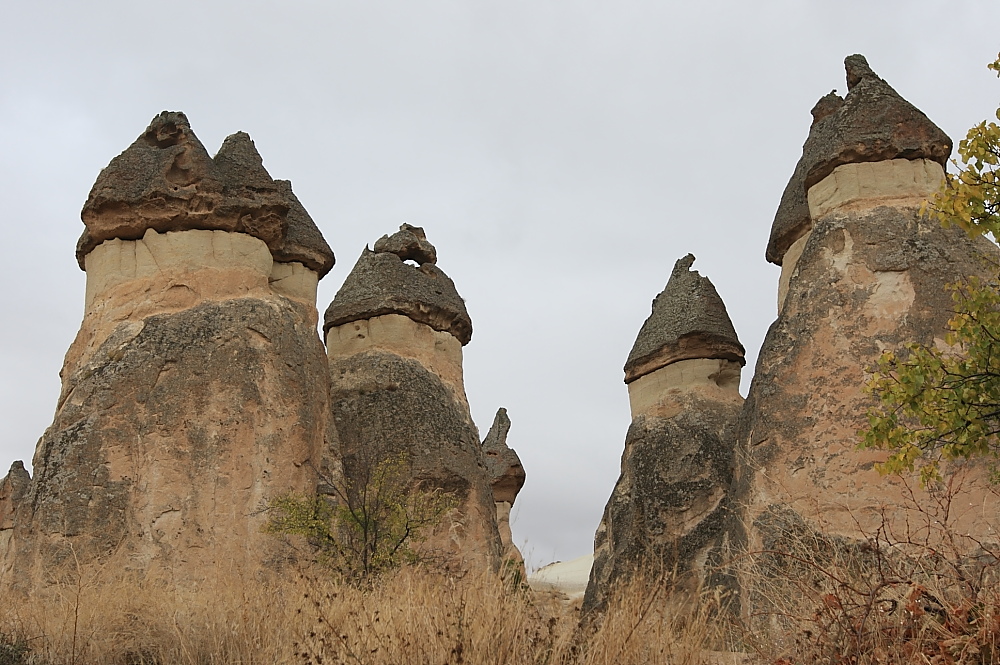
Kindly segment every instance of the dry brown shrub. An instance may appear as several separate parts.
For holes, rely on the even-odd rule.
[[[1000,551],[994,545],[960,533],[952,525],[952,507],[960,487],[943,485],[928,492],[912,490],[906,507],[883,516],[882,527],[855,540],[818,534],[790,510],[769,515],[770,541],[760,550],[749,553],[739,561],[747,604],[743,641],[767,663],[790,665],[813,663],[835,665],[993,665],[1000,662]]]

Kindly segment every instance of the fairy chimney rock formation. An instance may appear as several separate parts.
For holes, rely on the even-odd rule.
[[[517,453],[507,445],[507,437],[512,424],[505,408],[500,408],[497,412],[492,426],[482,444],[487,468],[491,479],[491,487],[496,508],[496,518],[503,549],[502,555],[505,560],[512,560],[523,565],[523,559],[513,540],[510,524],[510,514],[517,495],[523,486],[526,478],[525,472]]]
[[[825,97],[814,111],[814,123],[774,220],[766,258],[782,265],[779,289],[780,313],[765,337],[740,423],[738,443],[743,458],[735,491],[745,509],[750,550],[787,548],[789,534],[809,533],[857,541],[885,526],[901,534],[913,507],[899,478],[880,476],[872,467],[885,453],[856,449],[872,398],[865,393],[866,368],[873,366],[883,350],[899,348],[903,343],[944,344],[945,325],[953,306],[946,285],[987,270],[981,258],[1000,259],[996,245],[920,215],[920,205],[940,188],[951,142],[935,125],[871,71],[862,56],[846,58],[848,93],[842,101]],[[985,488],[983,469],[967,467],[963,495],[952,502],[952,526],[957,532],[995,542],[998,510],[996,495]]]
[[[633,419],[626,438],[619,479],[611,495],[595,538],[594,563],[583,606],[585,612],[600,611],[615,593],[615,587],[646,566],[692,574],[701,579],[722,554],[733,513],[728,491],[733,478],[733,455],[735,428],[742,403],[738,390],[744,352],[722,301],[711,282],[690,269],[695,258],[690,254],[677,261],[664,291],[654,299],[650,316],[643,325],[624,368]]]
[[[342,459],[344,477],[354,483],[382,460],[400,456],[406,458],[414,488],[452,492],[459,504],[427,544],[450,555],[463,566],[499,563],[500,549],[491,484],[477,430],[470,413],[464,387],[461,348],[471,340],[472,322],[452,280],[436,264],[436,250],[426,239],[423,229],[404,224],[397,233],[380,239],[373,250],[366,248],[325,313],[325,332],[331,372],[333,427],[339,451],[330,451],[330,456]]]
[[[0,558],[17,569],[25,587],[44,582],[71,553],[84,563],[115,552],[126,566],[143,570],[158,566],[194,583],[220,566],[238,566],[250,573],[270,556],[270,543],[260,531],[262,503],[280,493],[314,491],[329,410],[329,377],[323,344],[316,333],[315,284],[333,265],[334,255],[286,182],[272,180],[247,134],[230,135],[214,159],[209,156],[182,113],[165,112],[156,117],[136,141],[101,172],[82,211],[85,231],[76,254],[87,274],[86,309],[80,331],[67,354],[61,374],[63,383],[54,422],[39,442],[33,462],[35,477],[15,513],[11,539]]]
[[[783,267],[779,283],[779,310],[783,304],[789,280],[815,221],[834,210],[853,206],[872,207],[874,200],[897,206],[918,204],[940,185],[952,146],[951,139],[922,113],[873,72],[862,55],[852,55],[845,60],[848,94],[842,99],[833,92],[821,98],[812,111],[813,121],[800,158],[781,198],[771,231],[766,252],[767,260]]]

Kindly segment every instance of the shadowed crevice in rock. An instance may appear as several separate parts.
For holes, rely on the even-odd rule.
[[[950,138],[920,111],[904,99],[890,86],[873,72],[862,55],[852,55],[845,59],[848,93],[842,100],[833,92],[821,98],[812,111],[813,122],[800,159],[782,195],[772,227],[766,253],[767,261],[780,265],[788,248],[812,226],[807,197],[808,190],[843,164],[901,159],[926,159],[945,165],[953,147]]]
[[[159,233],[197,229],[247,233],[264,241],[277,262],[299,261],[323,277],[334,266],[334,256],[315,224],[292,193],[290,184],[270,177],[249,135],[239,132],[227,137],[215,159],[211,158],[192,130],[184,113],[164,111],[154,119],[144,133],[102,171],[94,185],[81,213],[86,228],[77,245],[77,259],[83,269],[86,254],[108,239],[137,240],[150,228]]]
[[[451,279],[428,258],[436,258],[436,252],[424,236],[422,229],[403,224],[399,233],[384,237],[377,242],[375,251],[366,248],[325,313],[324,334],[332,327],[387,314],[401,314],[438,331],[450,333],[464,345],[472,339],[472,322],[464,303]],[[404,262],[418,256],[425,261],[417,267]]]
[[[745,364],[743,347],[739,340],[722,300],[709,279],[690,269],[696,257],[689,254],[676,262],[665,289],[653,300],[651,313],[640,330],[625,365],[625,382],[629,383],[647,374],[676,361],[697,358],[716,358],[729,360]]]

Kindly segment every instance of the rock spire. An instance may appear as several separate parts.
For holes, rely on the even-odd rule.
[[[471,339],[472,322],[453,282],[436,264],[436,252],[421,229],[404,224],[398,233],[378,239],[374,251],[366,248],[326,312],[325,330],[332,382],[332,422],[338,449],[329,455],[343,460],[343,472],[349,484],[361,482],[372,465],[383,459],[405,457],[413,487],[450,492],[459,505],[426,544],[464,567],[499,565],[501,548],[490,476],[477,430],[470,413],[464,387],[461,347]]]
[[[653,301],[651,315],[643,325],[625,367],[632,417],[621,462],[621,474],[609,500],[595,538],[594,562],[582,607],[587,614],[602,610],[618,586],[644,567],[677,571],[685,586],[729,583],[724,580],[709,580],[707,570],[722,559],[734,513],[729,491],[734,477],[734,434],[742,402],[738,389],[744,353],[723,303],[710,281],[690,269],[695,257],[689,254],[677,262],[665,289]]]
[[[951,142],[930,120],[872,72],[861,55],[846,58],[848,93],[841,103],[828,95],[813,110],[814,122],[792,179],[778,208],[766,258],[781,265],[778,316],[764,339],[739,426],[737,444],[743,461],[733,490],[744,507],[749,551],[813,551],[861,542],[876,533],[903,534],[912,520],[923,521],[928,515],[915,513],[902,478],[880,476],[872,467],[885,453],[858,449],[858,430],[864,427],[872,398],[865,392],[866,368],[873,366],[882,352],[913,341],[927,345],[942,344],[953,303],[945,285],[986,273],[986,258],[995,265],[1000,258],[996,245],[920,215],[920,206],[940,188]],[[961,493],[950,504],[977,507],[949,513],[952,530],[984,541],[996,539],[998,499],[987,487],[985,471],[971,464],[962,469]],[[764,595],[755,593],[760,573],[744,577],[753,616],[770,616],[777,624],[760,628],[781,632],[779,615],[757,605],[782,592],[772,585]],[[825,581],[816,580],[818,594]]]
[[[517,495],[524,485],[526,474],[517,453],[507,445],[507,438],[511,425],[506,409],[501,407],[497,412],[493,423],[482,444],[487,469],[491,479],[491,487],[495,503],[497,523],[503,548],[502,555],[505,561],[512,561],[523,567],[523,557],[513,541],[510,524],[510,514]]]
[[[187,585],[231,567],[252,575],[273,562],[274,544],[262,531],[261,506],[276,495],[315,492],[329,414],[329,374],[322,342],[316,332],[315,283],[333,264],[333,253],[286,184],[273,182],[247,134],[230,135],[214,160],[209,157],[182,113],[164,113],[98,176],[82,214],[87,229],[79,251],[87,276],[86,314],[61,370],[62,390],[53,422],[39,441],[33,462],[34,476],[22,497],[26,472],[15,464],[0,493],[0,531],[7,544],[0,548],[0,597],[9,589],[27,592],[47,582],[68,559],[85,566],[96,561],[147,573],[156,569]]]

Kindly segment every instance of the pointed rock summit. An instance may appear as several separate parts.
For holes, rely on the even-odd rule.
[[[678,576],[670,583],[688,588],[733,585],[710,572],[724,558],[735,513],[729,494],[734,475],[735,430],[742,403],[738,390],[744,352],[723,303],[710,281],[690,269],[695,257],[690,254],[677,261],[665,290],[654,299],[650,316],[643,325],[625,367],[632,417],[621,462],[621,474],[609,500],[595,537],[594,562],[583,603],[584,613],[602,612],[619,587],[639,571],[674,571]]]
[[[505,561],[511,561],[521,566],[523,575],[523,557],[513,541],[510,524],[510,514],[517,495],[525,483],[525,472],[517,453],[507,446],[507,438],[511,425],[506,409],[501,407],[497,412],[492,426],[483,442],[483,450],[487,469],[491,478],[491,486],[495,502],[497,524],[502,545],[502,556]]]
[[[506,445],[507,436],[512,425],[505,408],[499,408],[492,426],[483,442],[483,448],[486,458],[486,464],[492,479],[492,488],[495,501],[513,504],[525,481],[525,472],[517,453]]]
[[[7,475],[0,479],[0,532],[13,529],[13,518],[17,505],[28,492],[31,480],[30,476],[24,466],[23,462],[19,460],[13,463]]]
[[[448,332],[465,345],[472,339],[472,323],[464,303],[451,279],[436,264],[436,250],[426,239],[423,229],[404,224],[398,233],[381,238],[376,244],[374,251],[366,248],[325,314],[325,333],[334,327],[387,314],[401,314],[441,332]],[[407,265],[406,260],[415,260],[419,265]]]
[[[90,193],[81,215],[86,228],[77,246],[77,260],[85,270],[85,257],[102,242],[113,239],[138,240],[149,230],[161,233],[199,229],[245,233],[264,241],[278,262],[299,262],[322,277],[333,267],[334,255],[311,219],[291,192],[290,184],[274,181],[263,166],[263,161],[248,134],[239,132],[227,137],[215,158],[211,158],[192,130],[184,113],[165,111],[154,118],[143,134],[101,172]]]
[[[662,367],[680,360],[719,358],[745,364],[745,351],[737,336],[724,304],[710,280],[691,270],[695,257],[689,254],[677,261],[665,289],[653,301],[651,313],[641,328],[625,365],[625,382],[629,383]]]
[[[842,165],[900,159],[911,160],[929,160],[944,166],[951,152],[952,143],[949,137],[920,111],[904,99],[890,86],[873,72],[862,55],[851,55],[845,59],[848,94],[842,99],[834,93],[823,96],[812,110],[813,122],[800,159],[782,196],[774,221],[766,253],[769,262],[781,265],[785,254],[794,242],[808,231],[813,224],[806,192]]]

